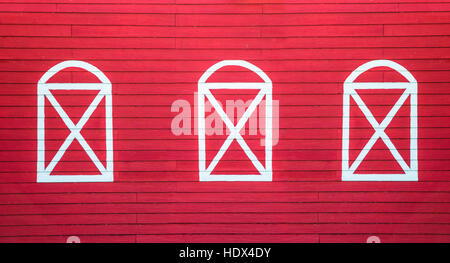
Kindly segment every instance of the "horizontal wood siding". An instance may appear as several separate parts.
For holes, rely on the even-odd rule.
[[[378,236],[382,242],[450,242],[450,1],[398,0],[343,1],[329,0],[287,1],[267,0],[256,1],[244,0],[72,0],[0,0],[0,242],[65,242],[69,236],[78,236],[82,242],[365,242],[369,236]],[[199,182],[198,149],[194,96],[199,78],[214,63],[227,59],[245,60],[261,68],[273,82],[273,99],[279,102],[278,141],[273,148],[273,182]],[[37,144],[37,82],[48,69],[64,60],[83,60],[99,68],[112,83],[113,109],[114,183],[36,183]],[[377,59],[393,60],[408,69],[418,82],[418,148],[419,182],[341,182],[343,83],[350,73],[365,62]],[[57,125],[46,134],[46,149],[55,153],[69,132],[57,113],[46,115],[46,122]],[[192,119],[189,134],[175,135],[171,128],[172,122],[179,112],[171,107],[177,100],[190,103]],[[403,152],[409,141],[404,124],[411,114],[401,110],[386,132]],[[86,124],[81,133],[102,157],[105,151],[100,124]],[[77,71],[59,72],[54,82],[92,82],[92,77]],[[67,170],[88,170],[81,148],[74,148]],[[390,107],[389,94],[367,96],[381,110],[377,117],[384,119],[383,108]],[[86,107],[82,96],[78,95],[71,99],[64,98],[79,119]],[[391,81],[396,75],[386,69],[370,72],[366,81]],[[220,81],[251,78],[244,72],[231,70],[220,75]],[[241,157],[225,160],[229,172],[243,172]],[[374,131],[367,122],[368,133],[357,135],[361,148]],[[375,157],[371,164],[385,169],[388,159]],[[226,137],[214,137],[211,144],[218,149]],[[257,147],[261,137],[244,138]],[[104,116],[94,114],[91,119],[100,123]],[[255,151],[258,156],[264,155],[262,147]],[[358,120],[364,125],[364,114]]]

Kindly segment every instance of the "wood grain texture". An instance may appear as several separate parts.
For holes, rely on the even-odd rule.
[[[316,0],[300,1],[176,0],[72,0],[0,0],[0,242],[66,242],[67,237],[76,235],[84,242],[365,242],[369,236],[377,235],[382,242],[450,242],[450,1],[396,0],[356,1]],[[261,68],[273,81],[273,99],[279,102],[278,141],[273,150],[273,182],[198,182],[198,142],[195,134],[197,81],[213,63],[228,59],[246,60]],[[99,68],[111,80],[113,93],[114,183],[36,183],[37,139],[37,82],[49,68],[65,60],[83,60]],[[418,136],[419,182],[341,182],[341,172],[343,83],[349,74],[362,64],[376,58],[396,61],[410,71],[418,81]],[[69,132],[56,112],[46,112],[46,149],[55,153]],[[400,151],[408,151],[408,110],[399,112],[386,131]],[[81,133],[101,157],[105,155],[104,139],[101,135],[103,114],[96,112]],[[90,97],[77,94],[61,94],[59,98],[73,118],[80,118]],[[170,109],[176,101],[190,105],[188,134],[173,134],[172,120],[181,112]],[[74,147],[60,171],[90,171],[89,160],[81,148]],[[385,118],[393,92],[366,95],[377,118]],[[93,78],[79,71],[64,70],[50,82],[92,82]],[[397,74],[386,68],[369,71],[362,81],[402,81]],[[223,170],[233,172],[251,171],[244,154],[225,159]],[[373,133],[373,128],[359,115],[355,150],[364,145]],[[256,77],[236,68],[218,74],[216,81],[251,81]],[[394,169],[389,151],[381,148],[375,151],[385,153],[385,157],[374,156],[367,163],[380,170]],[[225,139],[225,135],[212,136],[209,151],[213,155]],[[244,135],[251,146],[258,146],[261,136]],[[235,98],[232,93],[221,96],[223,104]],[[257,156],[265,155],[261,147],[254,150]],[[351,111],[359,111],[354,104]],[[230,151],[239,154],[239,148]]]

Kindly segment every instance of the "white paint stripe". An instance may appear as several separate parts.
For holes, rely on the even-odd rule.
[[[45,172],[49,174],[50,175],[53,170],[64,154],[67,149],[70,145],[75,137],[75,133],[71,132],[59,149],[49,164],[45,169]]]
[[[199,87],[197,96],[198,112],[197,118],[198,126],[198,136],[199,158],[199,169],[200,173],[204,172],[206,169],[206,154],[205,150],[206,146],[205,119],[205,113],[204,108],[205,100],[204,89],[200,88]],[[202,178],[201,174],[200,177]]]
[[[37,153],[37,171],[44,171],[45,169],[45,106],[45,94],[44,96],[42,90],[38,85],[37,108],[38,117],[37,120],[37,136],[38,140],[37,145],[38,150]],[[38,106],[41,105],[41,107]]]
[[[413,88],[416,84],[417,83],[401,82],[355,82],[351,83],[347,83],[347,87],[349,88],[356,89],[406,89]]]
[[[110,85],[109,83],[44,83],[39,85],[43,88],[50,90],[99,90]]]
[[[222,157],[234,139],[236,139],[257,170],[262,174],[265,170],[265,169],[253,153],[245,142],[240,134],[240,130],[244,127],[248,119],[261,101],[264,96],[263,90],[260,91],[255,99],[251,103],[235,127],[229,118],[215,98],[209,90],[205,90],[206,95],[215,109],[219,115],[231,132],[224,144],[222,146],[219,153],[215,157],[209,166],[207,170],[208,174],[210,174]]]
[[[47,172],[50,174],[56,165],[58,163],[75,137],[80,143],[80,144],[94,163],[101,173],[106,172],[104,167],[83,137],[80,132],[83,127],[97,107],[104,95],[97,95],[93,101],[80,119],[76,126],[74,124],[51,93],[47,97],[64,122],[71,132],[71,133],[60,148],[57,153],[52,160],[45,170]]]
[[[223,175],[213,174],[215,175],[211,175],[207,176],[205,174],[202,178],[202,181],[244,181],[272,181],[272,177],[270,176],[262,176],[258,174],[242,174],[236,175],[232,174],[228,175]]]
[[[382,138],[386,145],[402,168],[406,173],[409,169],[401,155],[400,155],[388,136],[386,135],[384,131],[400,108],[403,104],[409,95],[409,89],[407,89],[398,100],[389,112],[387,117],[379,124],[365,104],[361,99],[357,93],[352,95],[355,100],[362,111],[372,126],[375,130],[375,132],[371,138],[367,143],[361,152],[351,166],[350,170],[354,172],[378,139],[378,138]]]
[[[246,82],[236,83],[238,82],[226,83],[219,83],[210,82],[206,83],[199,83],[199,87],[210,90],[213,89],[259,89],[270,89],[271,85],[271,83],[258,82],[256,83]]]

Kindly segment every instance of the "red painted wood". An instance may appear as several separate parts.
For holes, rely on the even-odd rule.
[[[118,224],[102,225],[78,225],[26,226],[0,226],[3,235],[12,235],[23,236],[18,233],[28,233],[28,235],[56,235],[61,234],[65,236],[70,235],[75,232],[81,235],[88,235],[94,233],[105,235],[118,234],[122,235],[145,234],[246,234],[281,234],[285,233],[300,234],[333,234],[340,231],[346,231],[351,234],[363,234],[367,233],[382,234],[442,234],[449,234],[449,229],[448,224],[439,225],[421,224],[412,225],[408,224],[305,224],[300,223],[296,224],[228,224],[148,224],[126,225]],[[250,232],[248,227],[252,227]]]
[[[8,242],[8,243],[12,242],[17,243],[17,242],[26,243],[66,243],[68,238],[72,235],[63,236],[59,235],[53,236],[39,236],[33,235],[35,236],[18,236],[0,237],[0,241],[4,243]],[[87,235],[81,236],[81,235],[77,237],[79,237],[81,242],[88,243],[131,243],[136,242],[136,235]]]
[[[424,192],[434,191],[445,192],[449,186],[449,182],[401,182],[392,183],[388,185],[384,182],[347,182],[344,184],[338,181],[338,173],[330,172],[330,176],[334,179],[332,182],[273,182],[269,183],[265,182],[258,183],[240,182],[231,184],[224,182],[198,183],[199,182],[172,182],[164,181],[155,183],[150,181],[146,182],[135,182],[122,179],[119,172],[119,178],[122,181],[115,184],[105,184],[85,183],[81,189],[79,185],[72,183],[55,185],[51,184],[42,184],[18,183],[14,184],[14,188],[7,188],[8,184],[2,184],[2,193],[54,193],[77,192],[83,193],[88,192],[131,192],[135,193],[148,192],[219,192],[231,193],[240,192],[268,192],[266,193],[285,191],[309,192],[334,191],[340,192],[353,191],[409,192],[413,191]],[[241,188],[245,187],[245,191]],[[154,171],[158,173],[161,171]]]
[[[137,242],[159,242],[163,243],[170,242],[194,242],[203,243],[208,242],[219,243],[223,242],[232,243],[257,243],[268,242],[265,240],[271,240],[271,242],[276,242],[293,243],[302,242],[315,243],[319,242],[319,235],[309,234],[285,234],[281,235],[277,234],[237,234],[229,235],[217,234],[213,235],[205,234],[190,234],[186,235],[137,235]]]
[[[389,235],[383,234],[377,234],[377,237],[379,237],[381,242],[388,243],[421,243],[430,242],[441,243],[446,242],[448,236],[444,235],[419,235],[393,234]],[[348,235],[320,235],[320,242],[329,243],[347,243],[351,242],[358,243],[365,243],[370,236],[374,236],[370,233],[364,235],[356,235],[352,234]]]
[[[78,224],[92,224],[96,225],[107,224],[132,224],[136,223],[136,215],[132,214],[74,214],[56,215],[42,214],[40,215],[14,215],[2,216],[1,224],[5,226],[24,225],[55,225]]]
[[[48,25],[44,26],[40,25],[7,25],[3,21],[0,27],[0,36],[19,36],[24,37],[45,36],[49,37],[60,36],[58,37],[67,36],[71,36],[71,27],[67,25]]]
[[[0,242],[65,242],[70,235],[79,236],[82,242],[365,242],[369,236],[378,236],[382,242],[450,242],[450,236],[450,125],[450,74],[449,1],[400,0],[353,1],[310,0],[306,2],[265,0],[256,2],[229,0],[169,0],[147,1],[74,0],[69,3],[58,0],[0,0]],[[198,142],[195,133],[194,98],[200,76],[213,64],[224,59],[244,59],[261,68],[273,81],[273,98],[279,102],[278,141],[273,150],[273,182],[198,182]],[[113,83],[114,183],[36,183],[37,137],[37,82],[49,68],[63,60],[84,60],[99,68]],[[373,59],[389,59],[397,62],[410,71],[418,81],[418,140],[419,182],[341,182],[342,116],[343,81],[360,65]],[[386,130],[401,151],[407,151],[409,111],[402,110]],[[103,116],[99,110],[87,123],[81,133],[100,156],[104,156],[105,145],[100,135]],[[55,112],[47,112],[47,150],[56,151],[68,132]],[[180,113],[170,109],[176,101],[190,104],[191,118],[190,135],[176,135],[171,131],[172,120]],[[88,158],[76,147],[62,171],[88,171]],[[383,68],[367,72],[359,81],[402,81],[393,71]],[[93,82],[92,76],[71,70],[64,70],[50,82]],[[253,81],[255,77],[235,68],[216,74],[216,81]],[[377,118],[382,118],[392,92],[387,91],[383,94],[369,95]],[[60,98],[70,105],[71,117],[82,117],[85,97],[64,95]],[[224,170],[239,172],[250,170],[239,154],[224,160]],[[377,157],[369,162],[383,171],[391,169],[389,151],[386,158]],[[214,154],[225,140],[225,136],[210,138],[208,153]],[[362,146],[374,132],[367,123],[368,130],[359,129],[356,138]],[[252,146],[258,145],[261,136],[244,136]],[[260,157],[264,152],[261,146],[254,151]],[[228,94],[221,97],[223,101],[236,98]],[[359,117],[358,123],[364,124],[364,118]]]
[[[223,213],[323,213],[329,212],[336,213],[350,213],[352,212],[365,213],[436,213],[438,218],[440,214],[448,213],[449,205],[440,203],[406,203],[402,202],[394,203],[320,203],[315,202],[311,203],[305,202],[300,205],[297,203],[128,203],[116,204],[112,203],[106,204],[68,204],[60,205],[56,204],[30,205],[4,205],[0,215],[18,215],[31,214],[35,215],[44,214],[64,214],[125,213],[135,214],[148,213],[218,213],[213,216],[219,216]]]
[[[448,224],[449,218],[449,214],[419,213],[320,213],[319,216],[318,222],[325,223],[425,223]]]

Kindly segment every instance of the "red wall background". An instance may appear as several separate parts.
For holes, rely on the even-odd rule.
[[[68,2],[60,0],[0,0],[0,242],[65,242],[68,236],[76,235],[84,242],[363,242],[370,236],[378,236],[382,242],[450,242],[450,237],[450,92],[450,1],[401,0],[348,1],[310,0],[305,2],[268,0],[259,1],[201,0],[75,0]],[[273,149],[273,182],[198,182],[198,136],[173,136],[169,126],[177,112],[171,112],[171,104],[180,98],[193,104],[198,80],[205,70],[215,63],[226,59],[244,59],[261,68],[273,81],[273,98],[280,101],[279,142]],[[114,183],[36,183],[37,80],[53,65],[71,59],[87,61],[102,70],[111,81],[113,93],[114,159]],[[418,112],[419,182],[341,182],[342,114],[342,85],[346,77],[360,65],[373,59],[388,59],[398,62],[412,73],[419,83]],[[84,81],[87,77],[76,72],[61,73],[60,80]],[[395,77],[387,71],[373,71],[368,78],[388,81]],[[66,170],[87,168],[75,148],[73,155],[78,162],[70,163]],[[91,125],[84,135],[95,146],[99,126]],[[62,126],[53,133],[55,141],[66,137],[69,131]],[[372,102],[379,105],[389,104],[382,93]],[[65,101],[73,106],[82,105],[82,96]],[[359,135],[361,145],[373,134],[369,125],[368,133]],[[372,164],[381,165],[388,161],[375,156]]]

